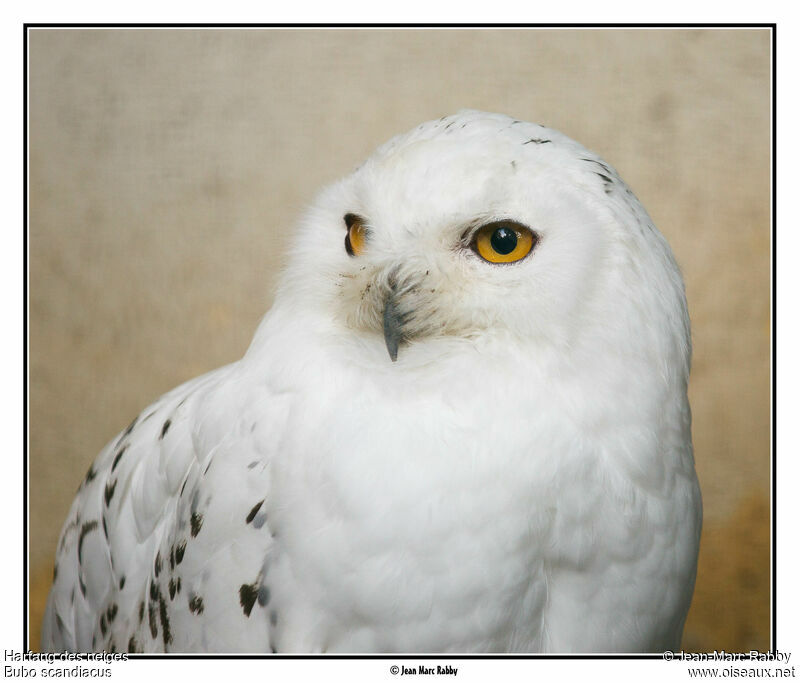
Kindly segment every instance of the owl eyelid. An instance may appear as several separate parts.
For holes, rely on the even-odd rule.
[[[359,215],[352,213],[346,213],[343,218],[345,225],[348,230],[356,223],[363,225],[367,222],[366,219]]]
[[[523,223],[514,219],[508,218],[499,218],[484,222],[474,223],[464,230],[461,237],[461,242],[466,246],[470,248],[475,239],[480,231],[493,226],[499,227],[503,225],[507,225],[513,227],[518,230],[528,231],[537,239],[539,234]]]

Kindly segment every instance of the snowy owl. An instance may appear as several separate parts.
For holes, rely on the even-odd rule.
[[[701,499],[694,466],[687,387],[690,359],[690,331],[682,279],[665,239],[613,167],[556,130],[495,114],[463,110],[388,141],[352,174],[323,191],[297,226],[275,300],[243,359],[175,388],[143,411],[100,454],[85,476],[62,531],[43,628],[44,650],[362,653],[367,652],[652,652],[678,648],[693,591],[701,523]]]

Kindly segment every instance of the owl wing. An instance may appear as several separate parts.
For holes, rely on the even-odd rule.
[[[262,504],[270,486],[270,467],[254,436],[256,424],[247,406],[252,404],[236,363],[189,382],[168,393],[144,411],[102,451],[89,470],[72,505],[57,548],[53,586],[48,599],[43,626],[42,649],[53,651],[270,651],[269,593],[260,581],[273,540]],[[259,401],[261,416],[266,402]]]

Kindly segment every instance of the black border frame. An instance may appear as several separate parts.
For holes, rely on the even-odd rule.
[[[28,379],[29,375],[28,358],[28,169],[28,38],[30,29],[121,29],[172,29],[176,28],[209,29],[331,28],[335,29],[358,28],[486,28],[557,29],[564,28],[673,28],[704,29],[727,28],[771,30],[771,126],[771,183],[772,187],[771,200],[771,297],[771,436],[770,441],[772,476],[771,487],[771,653],[777,652],[777,510],[776,506],[777,457],[776,450],[777,416],[776,406],[777,324],[777,270],[776,189],[777,167],[776,155],[777,121],[777,23],[548,23],[544,24],[500,23],[235,23],[23,23],[23,326],[23,593],[22,597],[23,625],[23,652],[30,649],[29,635],[28,478]],[[433,660],[508,659],[532,659],[663,660],[660,654],[417,654],[184,654],[180,653],[144,654],[127,654],[129,659],[217,659],[221,660],[286,659],[320,659],[341,660],[374,659],[393,660],[422,659]]]

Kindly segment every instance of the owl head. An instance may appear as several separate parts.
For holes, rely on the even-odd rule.
[[[616,171],[590,151],[555,130],[496,114],[463,111],[422,125],[387,142],[349,176],[323,190],[299,226],[276,302],[290,302],[294,309],[324,323],[327,334],[357,339],[366,353],[382,363],[426,361],[457,348],[487,351],[521,346],[529,352],[648,353],[659,357],[679,355],[688,372],[688,325],[682,281],[668,245]]]

